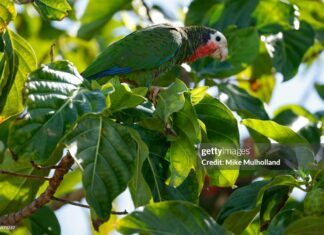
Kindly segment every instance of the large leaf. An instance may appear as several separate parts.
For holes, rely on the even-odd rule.
[[[231,25],[235,25],[240,28],[248,27],[248,26],[252,25],[253,20],[252,22],[251,14],[259,3],[259,0],[238,0],[234,1],[225,1],[224,7],[218,19],[219,12],[215,11],[215,13],[211,16],[212,22],[208,23],[212,26],[220,30],[224,30],[225,29],[229,26]]]
[[[117,227],[118,231],[124,234],[144,233],[155,234],[168,234],[187,235],[194,234],[192,235],[201,234],[219,234],[217,235],[230,234],[217,224],[213,218],[200,208],[191,203],[179,201],[167,201],[145,206],[143,211],[137,211],[132,213],[119,221],[118,222]]]
[[[320,235],[322,234],[324,229],[324,225],[323,223],[324,217],[308,216],[310,217],[305,217],[295,221],[296,222],[291,223],[284,232],[283,234],[286,235],[301,235],[305,234]]]
[[[8,0],[2,0],[0,4],[0,34],[2,33],[9,23],[11,21],[15,19],[17,13],[14,5],[12,1]]]
[[[31,230],[30,228],[31,233],[36,235],[38,234],[59,235],[61,234],[61,231],[59,222],[53,210],[46,206],[44,206],[36,211],[32,216],[27,219],[30,223]]]
[[[168,157],[170,161],[170,171],[171,175],[169,180],[170,185],[176,187],[180,185],[185,179],[188,175],[191,169],[194,169],[196,166],[197,157],[196,152],[194,145],[197,144],[200,138],[200,129],[195,110],[191,103],[191,99],[189,94],[185,94],[185,101],[182,109],[178,112],[173,115],[173,127],[177,134],[176,140],[171,142],[170,148],[168,152]]]
[[[311,26],[305,22],[301,20],[299,29],[285,30],[273,36],[267,40],[267,47],[270,54],[272,58],[274,66],[278,72],[282,73],[285,81],[286,81],[294,77],[298,70],[299,66],[302,61],[304,55],[309,47],[313,45],[314,39],[314,32]]]
[[[274,0],[269,0],[265,1],[260,1],[253,14],[256,20],[256,25],[261,32],[266,34],[273,33],[278,33],[282,28],[287,29],[291,27],[293,23],[294,15],[294,10],[293,5],[287,2]],[[270,11],[273,14],[269,14]]]
[[[29,44],[21,37],[19,35],[8,29],[7,30],[3,37],[6,45],[4,58],[6,58],[4,72],[1,77],[1,72],[0,75],[0,122],[18,113],[22,112],[24,108],[23,99],[23,91],[25,82],[27,78],[28,73],[36,69],[37,63],[35,54],[33,50]]]
[[[43,17],[49,20],[62,20],[66,15],[67,17],[68,12],[72,10],[69,4],[66,0],[54,0],[56,1],[48,0],[34,0],[34,5]]]
[[[142,171],[143,164],[145,161],[149,156],[149,149],[145,142],[143,141],[137,132],[131,129],[130,128],[130,133],[135,141],[137,142],[138,146],[137,154],[136,158],[135,167],[135,172],[128,185],[129,187],[130,192],[132,196],[133,202],[136,208],[140,206],[142,206],[148,204],[152,196],[150,189],[144,178]]]
[[[105,106],[105,97],[98,91],[91,91],[83,84],[83,80],[74,67],[69,62],[63,61],[59,61],[48,65],[44,65],[40,68],[30,74],[25,91],[27,99],[28,112],[23,119],[17,120],[10,130],[9,145],[12,150],[19,158],[32,159],[38,163],[43,163],[50,158],[58,143],[80,116],[89,112],[100,112]]]
[[[131,4],[131,0],[116,0],[112,1],[102,0],[89,0],[88,5],[84,14],[81,19],[82,24],[78,32],[78,36],[85,39],[89,39],[106,24],[117,11],[122,10],[126,8]]]
[[[107,117],[100,115],[90,114],[83,117],[73,131],[69,135],[65,141],[68,145],[71,152],[76,158],[79,164],[82,168],[83,180],[83,184],[86,191],[86,197],[87,201],[101,219],[108,220],[111,212],[113,199],[125,190],[130,180],[133,176],[137,151],[137,144],[130,134],[128,128],[114,122]]]
[[[277,214],[272,221],[270,225],[268,230],[267,230],[269,235],[272,235],[283,234],[284,231],[289,224],[303,217],[303,214],[299,211],[295,209],[291,209],[287,210],[284,210]]]
[[[251,129],[262,135],[267,137],[279,143],[287,146],[294,150],[298,163],[298,169],[309,169],[310,165],[314,162],[314,154],[307,140],[293,131],[289,128],[285,126],[280,125],[275,122],[271,121],[265,121],[253,119],[246,119],[242,121],[242,124]]]
[[[216,9],[220,8],[221,9],[222,4],[219,4],[223,1],[221,0],[212,0],[208,1],[202,0],[196,0],[192,1],[189,7],[188,12],[186,15],[185,22],[186,25],[208,25],[208,24],[210,17]]]
[[[285,204],[289,197],[290,192],[292,188],[288,186],[277,186],[275,187],[269,188],[269,189],[265,191],[262,201],[260,212],[260,230],[263,231],[267,229],[269,225],[272,220],[282,208]]]
[[[214,98],[207,94],[196,106],[195,104],[195,109],[200,120],[204,123],[206,130],[207,135],[207,139],[203,139],[203,143],[216,144],[219,146],[226,147],[235,148],[239,146],[239,134],[238,129],[237,122],[231,111],[223,104],[218,100]],[[206,169],[210,177],[212,185],[221,186],[233,186],[235,183],[239,173],[238,169],[227,169],[223,170],[215,167],[211,167]]]
[[[224,78],[236,74],[241,71],[245,69],[248,65],[252,63],[256,57],[258,53],[259,47],[259,35],[255,27],[250,27],[241,29],[231,28],[223,32],[227,38],[229,49],[229,56],[227,60],[223,62],[219,62],[213,59],[209,58],[202,59],[195,62],[192,66],[197,72],[200,76],[216,78]]]
[[[218,86],[221,93],[225,93],[228,97],[226,101],[225,102],[229,107],[231,109],[236,112],[243,118],[252,118],[269,119],[269,117],[267,113],[261,100],[253,96],[252,96],[243,89],[235,85],[231,84],[222,84]]]
[[[263,197],[265,192],[273,187],[278,186],[286,186],[293,187],[297,185],[295,178],[289,175],[281,175],[276,177],[271,181],[258,181],[243,187],[239,188],[233,192],[229,198],[223,206],[218,216],[217,221],[221,224],[226,228],[236,234],[240,234],[253,220],[254,218],[260,210]]]
[[[160,91],[158,95],[158,100],[156,108],[155,115],[160,118],[163,122],[166,122],[172,113],[177,112],[182,109],[185,102],[184,91],[185,93],[188,89],[185,84],[181,81],[177,79],[174,83],[172,83],[169,87],[165,89]]]

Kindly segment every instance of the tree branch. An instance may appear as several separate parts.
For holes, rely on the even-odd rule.
[[[145,7],[147,16],[150,22],[153,23],[154,23],[151,16],[150,12],[150,8],[149,7],[146,3],[145,0],[141,0],[143,6]]]
[[[5,215],[0,218],[0,225],[17,225],[24,218],[31,216],[35,211],[43,206],[49,202],[52,198],[60,184],[63,179],[64,175],[67,173],[74,162],[74,160],[70,154],[71,153],[67,153],[62,159],[58,166],[60,167],[55,170],[53,177],[49,179],[49,184],[46,190],[41,195],[28,205],[19,211]]]

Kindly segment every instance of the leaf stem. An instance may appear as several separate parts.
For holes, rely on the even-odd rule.
[[[1,170],[0,168],[0,174],[4,174],[14,176],[27,178],[31,179],[42,180],[50,180],[50,178],[49,177],[41,176],[31,175],[20,173],[13,172],[5,170]]]

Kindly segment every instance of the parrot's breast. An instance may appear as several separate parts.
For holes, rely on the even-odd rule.
[[[187,62],[191,63],[200,58],[210,55],[216,51],[218,47],[217,46],[214,42],[210,41],[208,43],[201,46],[197,48],[193,55],[189,56],[186,61]]]

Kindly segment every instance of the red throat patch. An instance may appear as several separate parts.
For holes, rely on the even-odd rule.
[[[189,57],[189,58],[185,61],[190,63],[195,61],[196,60],[205,56],[207,56],[211,54],[216,51],[217,47],[217,46],[214,42],[210,41],[208,43],[201,46],[197,48],[197,49],[194,54]]]

